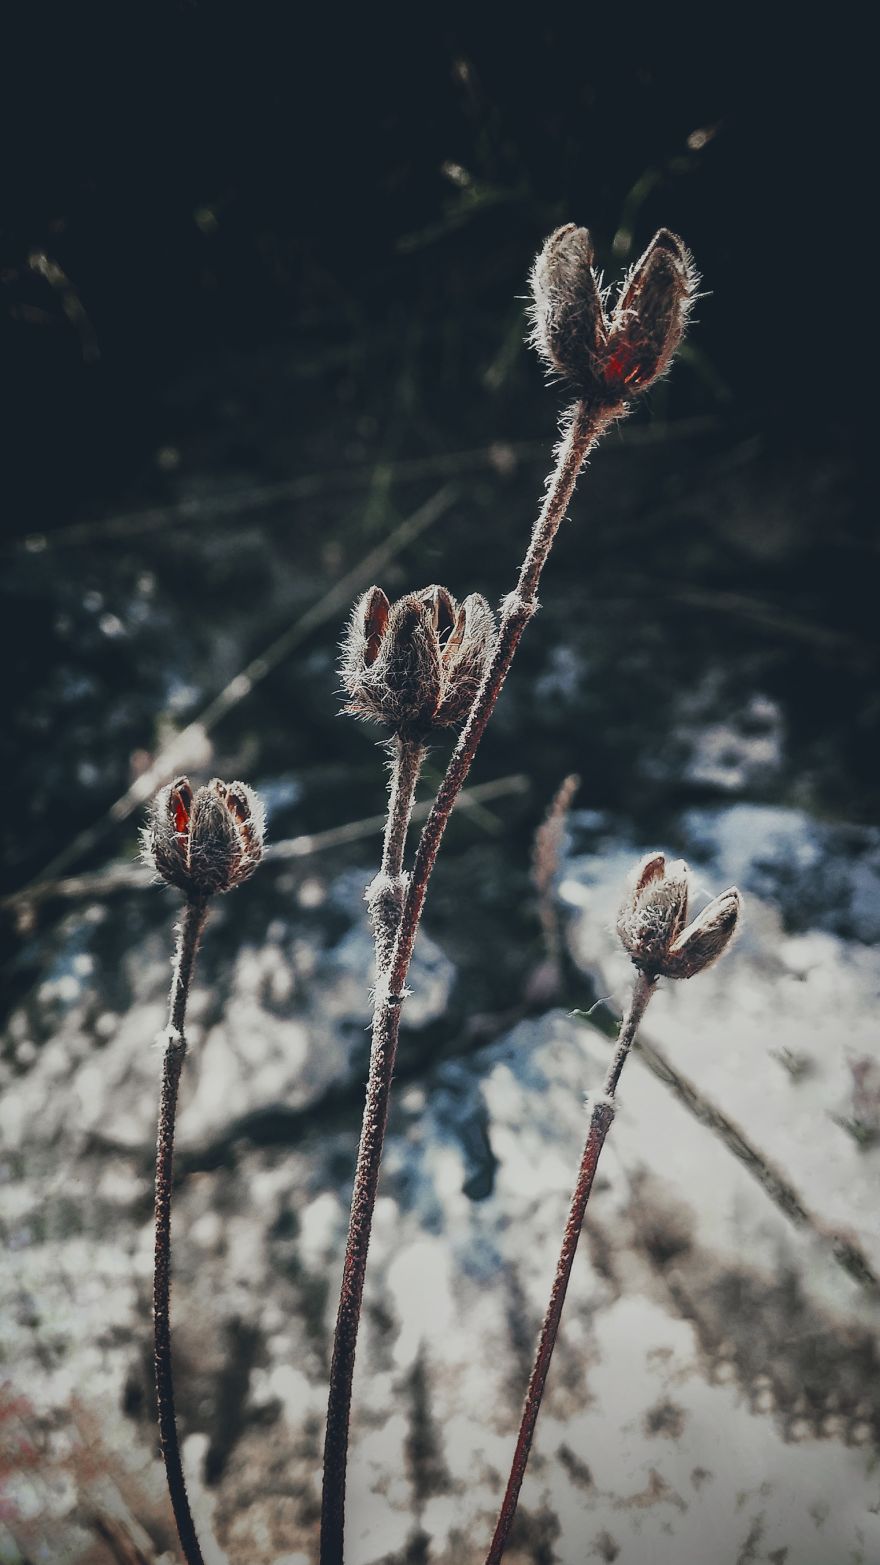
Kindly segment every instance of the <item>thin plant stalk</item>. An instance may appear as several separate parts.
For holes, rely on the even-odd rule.
[[[166,1050],[164,1055],[158,1125],[155,1188],[155,1247],[153,1297],[155,1378],[161,1448],[166,1471],[167,1483],[180,1543],[187,1565],[204,1565],[187,1494],[178,1440],[172,1370],[170,1315],[171,1253],[171,1220],[175,1121],[179,1082],[187,1048],[184,1031],[186,1008],[198,944],[207,914],[207,900],[194,898],[186,902],[179,928],[172,985]]]
[[[577,1181],[572,1198],[556,1272],[526,1396],[509,1479],[485,1565],[500,1565],[515,1514],[558,1331],[572,1267],[599,1158],[615,1114],[614,1099],[620,1075],[655,985],[654,979],[638,971],[629,1005],[622,1021],[615,1050],[607,1072],[602,1092],[593,1105]]]
[[[373,1032],[366,1101],[355,1175],[349,1231],[330,1373],[330,1400],[325,1441],[325,1473],[341,1474],[341,1489],[325,1484],[322,1513],[321,1559],[342,1559],[344,1488],[354,1355],[373,1211],[387,1115],[393,1060],[389,1063],[386,1043]],[[367,892],[374,926],[377,992],[385,992],[387,971],[393,953],[404,897],[403,858],[408,827],[425,752],[421,743],[398,734],[392,739],[391,782],[380,874]],[[338,1493],[342,1504],[334,1504]]]
[[[390,742],[391,758],[391,778],[380,873],[368,892],[374,929],[377,981],[381,982],[392,956],[402,909],[405,891],[403,864],[406,839],[412,813],[416,789],[425,757],[425,750],[421,742],[404,735],[395,735]]]
[[[372,1218],[375,1203],[397,1047],[401,1006],[427,887],[450,814],[464,784],[527,623],[536,611],[539,579],[587,456],[606,427],[621,415],[621,409],[593,408],[581,401],[575,405],[557,452],[557,462],[513,592],[504,602],[495,649],[419,841],[407,887],[392,954],[383,973],[378,974],[373,1021],[370,1068],[332,1360],[325,1446],[320,1565],[343,1565],[345,1487],[352,1380]]]

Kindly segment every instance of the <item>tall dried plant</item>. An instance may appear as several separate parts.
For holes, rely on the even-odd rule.
[[[684,330],[698,283],[692,260],[681,240],[666,230],[659,231],[611,301],[594,271],[594,249],[588,232],[569,223],[554,232],[542,248],[531,273],[531,342],[550,372],[570,386],[575,399],[564,415],[555,464],[514,588],[502,604],[497,631],[485,601],[474,594],[458,610],[449,592],[437,587],[410,594],[392,606],[379,588],[372,588],[355,607],[344,644],[343,678],[352,712],[377,718],[389,727],[392,774],[389,813],[381,871],[368,893],[376,939],[376,976],[369,1075],[333,1350],[325,1443],[320,1565],[342,1565],[347,1457],[353,1373],[368,1251],[403,1004],[414,944],[430,878],[447,823],[502,688],[526,625],[537,610],[539,580],[587,457],[600,438],[669,367]],[[403,867],[406,833],[426,736],[434,726],[459,726],[463,728],[422,833],[408,875]]]

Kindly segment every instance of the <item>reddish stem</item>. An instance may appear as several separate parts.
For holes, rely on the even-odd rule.
[[[205,1565],[189,1504],[180,1453],[176,1421],[171,1352],[170,1301],[171,1269],[171,1222],[174,1137],[178,1087],[186,1051],[184,1028],[187,1001],[198,942],[208,912],[205,901],[187,902],[180,925],[170,1008],[168,1042],[164,1056],[158,1126],[155,1187],[155,1247],[153,1294],[155,1378],[161,1448],[166,1471],[167,1483],[179,1539],[187,1565]]]
[[[541,572],[574,490],[583,462],[603,431],[622,411],[593,410],[578,402],[559,447],[557,462],[520,571],[516,589],[505,602],[495,650],[419,841],[392,956],[386,974],[378,977],[373,1024],[371,1060],[332,1360],[324,1459],[320,1565],[343,1565],[345,1491],[352,1380],[372,1218],[377,1189],[397,1046],[400,1012],[413,949],[428,884],[446,825],[502,688],[526,624],[537,609],[537,588]]]
[[[571,1203],[555,1277],[526,1396],[509,1479],[485,1565],[500,1565],[515,1514],[558,1331],[572,1267],[599,1158],[615,1113],[614,1097],[621,1071],[654,987],[653,980],[639,973],[636,978],[629,1007],[622,1022],[615,1051],[606,1076],[602,1094],[593,1107],[576,1185]]]

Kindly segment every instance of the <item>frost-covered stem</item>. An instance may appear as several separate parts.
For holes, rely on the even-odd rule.
[[[629,1005],[622,1020],[614,1053],[607,1072],[603,1089],[605,1096],[614,1097],[623,1067],[650,999],[655,990],[656,980],[637,969]]]
[[[577,1181],[572,1199],[553,1285],[525,1401],[509,1479],[485,1565],[500,1565],[515,1514],[558,1330],[577,1246],[600,1155],[614,1116],[614,1097],[621,1072],[654,987],[654,981],[638,972],[628,1008],[622,1021],[614,1054],[607,1073],[602,1093],[593,1105]]]
[[[363,1122],[354,1183],[349,1230],[332,1357],[324,1459],[324,1484],[322,1504],[321,1560],[342,1560],[346,1467],[353,1369],[372,1216],[376,1195],[393,1066],[387,1035],[379,1036],[374,1027]],[[405,890],[403,863],[406,837],[425,751],[421,742],[396,734],[392,740],[391,783],[380,873],[367,891],[374,931],[377,991],[386,992],[385,977],[397,934]]]
[[[171,1211],[173,1187],[173,1156],[175,1121],[179,1081],[186,1051],[184,1030],[186,1007],[197,948],[207,913],[207,901],[202,899],[187,901],[179,927],[171,994],[166,1052],[164,1057],[158,1123],[155,1190],[155,1245],[153,1297],[155,1378],[161,1448],[166,1470],[167,1483],[180,1542],[187,1565],[205,1565],[190,1509],[182,1467],[176,1423],[171,1354],[170,1309],[171,1253]]]
[[[392,956],[405,894],[405,879],[403,875],[404,848],[417,786],[425,755],[424,745],[404,735],[395,735],[390,742],[391,756],[391,777],[380,873],[367,892],[374,932],[377,980],[381,980]]]
[[[397,1046],[400,1009],[427,886],[448,819],[466,778],[524,630],[537,607],[536,591],[542,570],[589,451],[620,411],[594,410],[581,401],[574,408],[558,450],[556,464],[521,567],[515,591],[505,600],[495,649],[419,841],[393,951],[386,971],[378,975],[372,1034],[371,1061],[333,1353],[325,1446],[320,1565],[343,1565],[345,1483],[350,1408],[358,1325],[370,1236]]]

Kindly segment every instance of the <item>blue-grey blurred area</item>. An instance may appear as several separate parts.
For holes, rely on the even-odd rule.
[[[844,1565],[880,1559],[876,1477],[880,1429],[880,1091],[875,518],[858,489],[857,381],[873,281],[853,279],[865,206],[856,93],[827,36],[788,40],[785,56],[716,38],[686,50],[586,14],[547,13],[522,32],[481,21],[312,18],[185,4],[92,16],[51,6],[10,32],[0,244],[0,374],[3,384],[4,917],[0,1209],[5,1230],[0,1375],[0,1560],[5,1565],[166,1565],[177,1557],[157,1446],[151,1378],[152,1148],[176,902],[136,862],[145,798],[172,775],[243,777],[265,797],[272,848],[264,868],[212,912],[197,969],[179,1125],[173,1315],[183,1456],[209,1560],[301,1565],[316,1558],[325,1387],[367,1062],[371,949],[362,891],[376,869],[387,777],[379,732],[340,715],[337,642],[351,600],[375,580],[392,596],[435,581],[497,601],[511,588],[542,492],[564,400],[524,345],[526,274],[541,239],[567,219],[590,226],[610,284],[664,224],[684,236],[704,278],[695,323],[672,375],[592,456],[542,582],[541,600],[443,846],[411,975],[365,1304],[352,1426],[347,1565],[461,1565],[486,1553],[587,1122],[629,979],[610,932],[622,878],[648,848],[689,858],[702,899],[737,882],[747,899],[744,934],[717,969],[654,1000],[596,1182],[512,1542],[510,1565]],[[530,870],[534,833],[562,778],[582,777],[542,906]],[[451,744],[438,736],[418,794],[429,802]]]

